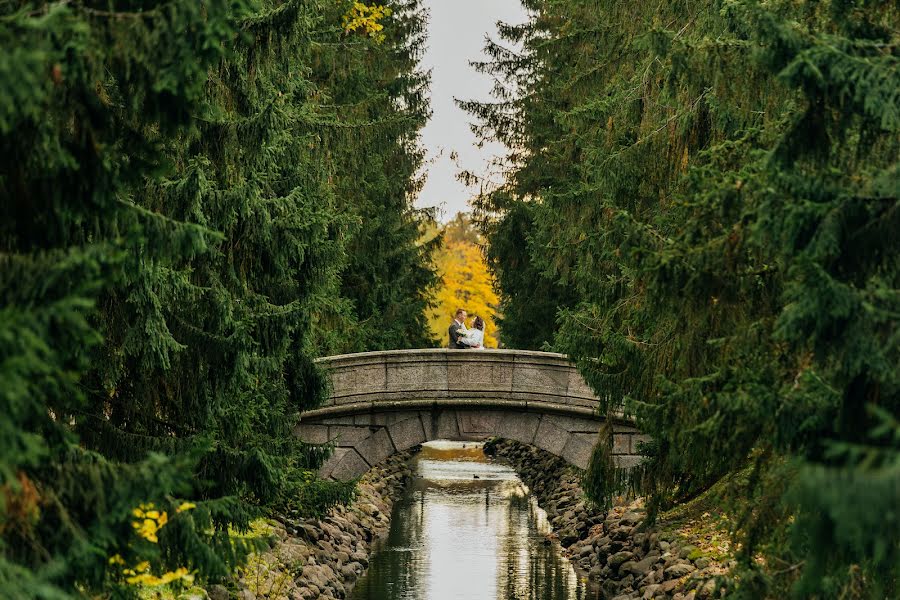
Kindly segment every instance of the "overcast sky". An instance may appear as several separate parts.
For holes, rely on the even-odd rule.
[[[432,70],[431,95],[432,118],[422,132],[422,140],[428,153],[427,181],[416,203],[421,207],[438,206],[441,210],[440,221],[448,221],[458,212],[470,210],[467,203],[473,192],[455,179],[460,168],[483,174],[491,157],[504,154],[503,147],[495,144],[479,149],[475,146],[476,139],[469,128],[470,117],[455,105],[453,98],[489,100],[491,81],[488,76],[476,73],[469,65],[469,60],[481,60],[485,58],[482,51],[486,34],[496,39],[496,24],[498,20],[515,23],[525,22],[526,14],[518,0],[424,0],[430,13],[428,41],[428,48],[422,62],[423,68]],[[458,156],[458,164],[451,160],[450,154],[455,151]]]

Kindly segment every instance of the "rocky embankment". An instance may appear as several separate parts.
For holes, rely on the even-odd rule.
[[[662,527],[648,527],[644,522],[645,512],[639,502],[615,507],[607,512],[594,510],[586,500],[580,485],[580,475],[559,458],[536,448],[507,440],[494,440],[485,445],[486,453],[502,456],[510,461],[546,513],[555,534],[577,568],[599,582],[603,597],[610,600],[642,599],[688,600],[720,597],[720,581],[716,579],[727,570],[677,533]]]
[[[321,519],[270,521],[271,532],[276,538],[271,550],[252,558],[234,589],[230,590],[224,586],[213,586],[207,590],[209,600],[227,600],[236,596],[239,600],[283,599],[289,600],[333,599],[346,598],[359,576],[367,569],[374,541],[388,532],[392,508],[412,473],[407,464],[413,450],[395,455],[370,470],[359,482],[356,499],[349,506],[338,506]]]

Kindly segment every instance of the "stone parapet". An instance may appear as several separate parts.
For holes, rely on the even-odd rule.
[[[460,398],[527,401],[531,400],[597,409],[597,398],[565,354],[512,350],[496,350],[474,351],[439,349],[419,349],[360,353],[321,358],[318,362],[327,367],[330,374],[332,389],[326,406],[357,402],[414,399]]]

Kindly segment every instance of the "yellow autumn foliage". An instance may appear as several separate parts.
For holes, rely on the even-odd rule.
[[[384,26],[381,21],[382,21],[391,15],[391,10],[383,5],[373,5],[369,6],[361,2],[353,2],[351,8],[343,17],[343,25],[344,31],[348,33],[359,32],[364,34],[370,37],[379,43],[385,41]]]
[[[441,341],[441,346],[448,346],[448,329],[457,308],[464,308],[468,313],[467,326],[471,328],[472,319],[479,315],[485,320],[485,348],[496,348],[498,344],[495,317],[499,300],[496,294],[493,281],[480,247],[480,235],[465,215],[459,215],[445,227],[442,247],[435,254],[435,265],[441,281],[435,292],[434,300],[435,308],[429,316],[429,328]]]
[[[138,520],[132,522],[132,525],[138,535],[152,543],[158,543],[157,532],[161,528],[168,522],[168,517],[167,512],[155,510],[155,506],[154,503],[142,504],[131,512]]]
[[[108,559],[108,565],[117,567],[128,584],[145,587],[156,587],[168,584],[175,581],[180,581],[187,584],[193,583],[194,575],[185,567],[180,567],[175,570],[156,575],[151,572],[151,562],[143,559],[131,568],[118,552]],[[153,503],[143,503],[132,510],[132,514],[137,520],[131,522],[137,536],[153,544],[158,544],[158,531],[168,523],[168,513],[157,509]],[[195,508],[196,504],[189,502],[182,502],[175,511],[179,513]]]

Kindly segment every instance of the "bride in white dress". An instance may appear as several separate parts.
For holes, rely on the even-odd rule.
[[[460,338],[459,341],[472,349],[483,350],[485,324],[482,318],[476,315],[473,322],[472,329],[466,330],[465,336]]]

